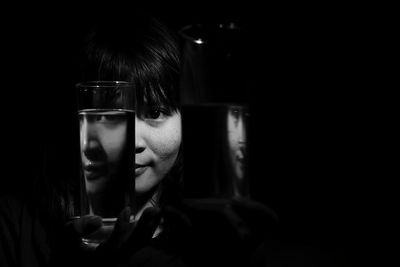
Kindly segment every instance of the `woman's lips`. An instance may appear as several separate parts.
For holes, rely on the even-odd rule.
[[[95,163],[90,163],[86,165],[85,165],[83,169],[84,169],[84,173],[86,178],[89,180],[94,180],[100,178],[98,177],[106,176],[107,172],[107,168],[105,164]]]
[[[135,175],[136,177],[141,175],[147,170],[148,166],[148,165],[135,164]]]

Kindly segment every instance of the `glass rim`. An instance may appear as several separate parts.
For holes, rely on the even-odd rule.
[[[109,81],[101,80],[95,80],[91,81],[86,81],[80,82],[75,85],[78,88],[111,88],[116,86],[123,87],[129,87],[133,85],[133,83],[131,82],[115,80],[107,80]]]
[[[179,30],[179,34],[185,39],[195,43],[198,44],[203,44],[207,42],[205,39],[200,36],[194,36],[187,32],[195,28],[203,28],[203,25],[201,24],[189,24],[187,25],[186,25]]]
[[[206,44],[210,41],[210,37],[214,34],[219,30],[241,30],[240,24],[234,21],[230,21],[230,22],[207,24],[196,23],[198,24],[188,24],[182,27],[178,32],[184,39],[188,40],[197,44]],[[192,30],[196,30],[196,29],[201,31],[202,34],[195,34],[189,32]]]
[[[118,221],[117,220],[117,218],[115,217],[104,217],[106,218],[101,218],[102,222],[110,223]],[[79,219],[83,216],[79,216],[79,215],[77,216],[72,216],[68,219],[73,220]]]

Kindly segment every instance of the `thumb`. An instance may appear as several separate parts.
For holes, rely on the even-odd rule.
[[[105,248],[111,251],[115,251],[119,249],[129,236],[133,230],[135,226],[135,223],[130,221],[131,213],[131,208],[127,205],[120,213],[115,224],[113,231],[110,237],[107,241],[100,245],[101,249]]]

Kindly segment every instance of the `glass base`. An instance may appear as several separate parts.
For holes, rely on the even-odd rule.
[[[85,246],[89,249],[95,249],[98,245],[107,240],[110,236],[114,228],[115,223],[117,219],[118,218],[103,218],[102,220],[103,224],[101,228],[94,232],[82,238],[82,241]]]

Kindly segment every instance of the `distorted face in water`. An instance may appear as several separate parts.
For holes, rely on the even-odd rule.
[[[100,111],[96,112],[80,112],[80,128],[81,154],[83,173],[85,177],[86,189],[89,193],[100,193],[105,192],[106,188],[114,181],[115,181],[120,173],[124,153],[126,152],[128,124],[128,114],[123,112],[115,111]]]
[[[244,110],[238,107],[231,107],[228,112],[227,120],[228,138],[229,152],[230,158],[236,177],[240,179],[244,177],[246,154],[246,126],[245,122],[246,118],[246,114]]]
[[[82,169],[85,179],[86,191],[91,194],[105,193],[107,188],[109,192],[118,183],[126,183],[127,181],[119,181],[128,170],[128,160],[129,146],[133,146],[134,142],[134,101],[135,103],[134,92],[129,84],[118,82],[89,82],[83,84],[80,88],[79,94],[81,107],[79,112],[80,132],[80,140]]]

